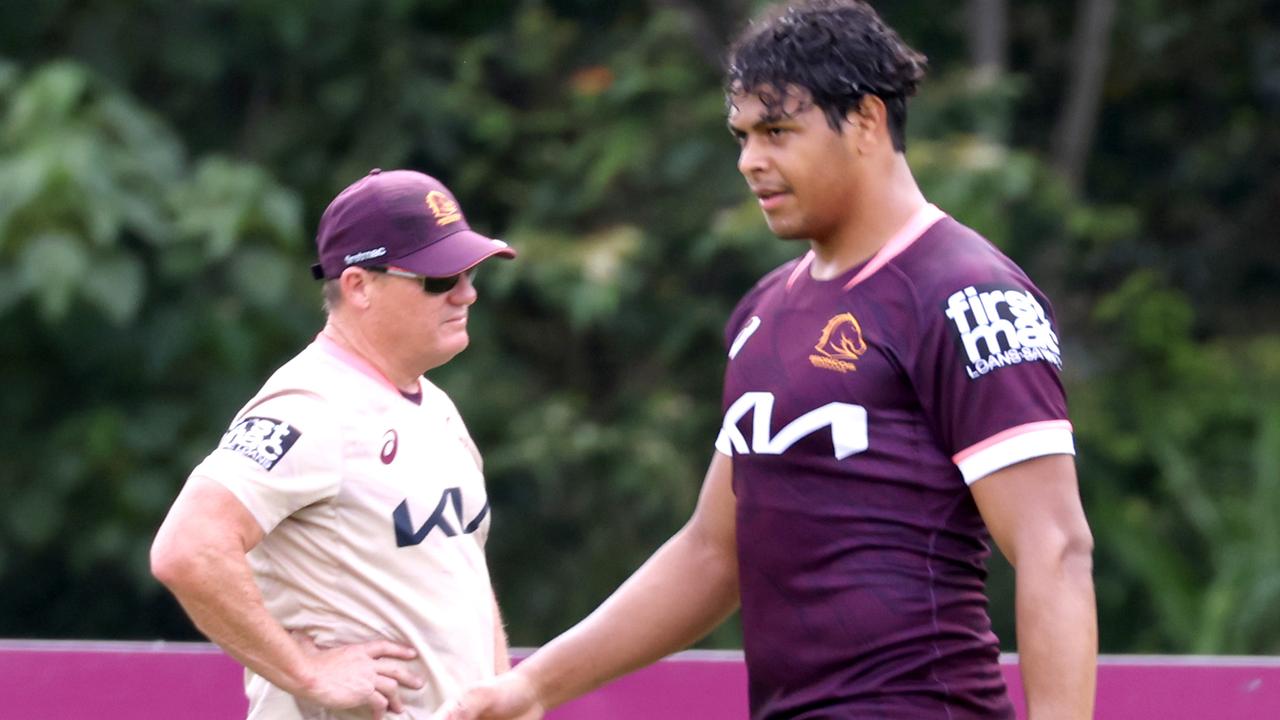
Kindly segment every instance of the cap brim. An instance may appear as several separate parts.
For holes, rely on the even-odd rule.
[[[515,250],[502,241],[489,238],[469,230],[462,230],[445,237],[420,250],[388,263],[425,277],[447,277],[461,273],[492,257],[515,258]]]

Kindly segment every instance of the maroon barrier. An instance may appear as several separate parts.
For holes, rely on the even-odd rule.
[[[230,720],[244,716],[240,666],[215,648],[205,644],[163,643],[0,641],[0,717],[20,719],[34,718],[124,720]],[[1280,658],[1244,658],[1111,656],[1103,659],[1099,671],[1097,720],[1261,720],[1280,717]],[[740,652],[685,652],[613,683],[548,715],[551,720],[738,720],[746,717],[745,672]],[[1002,663],[1017,704],[1021,706],[1021,687],[1017,675],[1016,656],[1005,656]]]

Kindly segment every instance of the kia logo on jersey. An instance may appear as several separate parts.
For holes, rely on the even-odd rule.
[[[383,443],[380,455],[381,462],[388,465],[395,459],[398,448],[398,434],[394,429],[390,429],[383,435]]]

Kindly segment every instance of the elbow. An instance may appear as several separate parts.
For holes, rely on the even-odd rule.
[[[1091,531],[1086,527],[1081,530],[1069,536],[1065,542],[1060,555],[1062,567],[1069,573],[1091,577],[1093,572],[1093,557],[1094,543]]]
[[[1076,578],[1091,578],[1093,570],[1093,554],[1094,544],[1092,535],[1087,526],[1083,526],[1027,539],[1006,556],[1019,574],[1028,573],[1040,574],[1044,572]]]
[[[153,577],[159,582],[167,587],[171,586],[178,572],[178,563],[169,546],[162,544],[158,538],[151,546],[150,555],[150,570]]]
[[[150,551],[150,570],[153,577],[164,586],[172,590],[181,585],[192,574],[193,558],[173,538],[164,532],[162,528],[152,545]]]
[[[1043,556],[1048,566],[1064,576],[1080,580],[1093,578],[1093,556],[1094,544],[1092,535],[1088,527],[1084,526],[1060,534],[1049,543],[1048,551]]]

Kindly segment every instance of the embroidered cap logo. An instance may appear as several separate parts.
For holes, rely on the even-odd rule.
[[[459,206],[444,193],[437,190],[433,190],[425,196],[425,203],[431,211],[438,225],[443,226],[461,220],[462,216]]]

